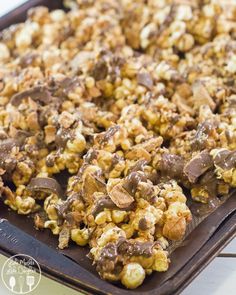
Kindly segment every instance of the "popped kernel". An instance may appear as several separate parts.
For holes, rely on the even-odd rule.
[[[137,263],[130,263],[126,265],[125,266],[123,270],[122,269],[121,281],[126,287],[130,289],[134,289],[141,285],[142,284],[145,277],[145,272],[141,265]]]

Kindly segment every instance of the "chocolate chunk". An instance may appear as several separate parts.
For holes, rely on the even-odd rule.
[[[7,172],[3,175],[4,179],[9,179],[12,177],[12,173],[16,167],[17,161],[15,158],[10,156],[12,149],[13,148],[17,146],[19,146],[20,142],[18,140],[11,138],[6,138],[8,139],[1,140],[0,143],[0,167]]]
[[[100,175],[99,175],[95,173],[84,172],[86,173],[83,180],[82,191],[83,192],[82,196],[85,202],[89,202],[93,201],[93,194],[96,192],[101,192],[106,193],[106,184]]]
[[[125,241],[121,242],[118,248],[118,253],[122,254],[123,255],[134,256],[138,256],[151,257],[153,253],[153,248],[155,244],[156,243],[150,242],[132,242],[127,240],[123,240]]]
[[[144,231],[148,229],[148,226],[147,221],[145,217],[144,217],[140,219],[139,222],[138,226],[140,230]]]
[[[139,84],[145,87],[150,90],[153,88],[153,80],[150,74],[148,73],[138,73],[137,76],[137,80],[138,84]]]
[[[145,257],[149,257],[152,256],[154,243],[150,242],[143,242],[145,243],[140,242],[136,242],[133,244],[133,248],[132,252],[134,256],[138,256],[140,255]]]
[[[215,129],[217,128],[218,124],[216,121],[208,120],[206,120],[198,126],[196,133],[191,143],[191,145],[194,150],[198,150],[199,149],[201,150],[206,148],[206,146],[208,138]]]
[[[131,172],[125,179],[123,184],[123,188],[131,195],[134,196],[137,190],[138,184],[141,182],[146,182],[147,180],[147,178],[143,172],[139,171],[137,172]]]
[[[92,72],[92,76],[94,77],[96,81],[103,80],[107,77],[108,73],[108,67],[106,63],[103,59],[102,59],[98,61],[95,65]]]
[[[37,86],[16,94],[11,97],[10,103],[15,106],[19,106],[22,100],[23,99],[29,97],[33,100],[36,101],[43,103],[45,105],[49,104],[51,102],[52,98],[52,97],[50,93],[46,87],[42,86]]]
[[[214,172],[214,170],[210,170],[208,171],[202,175],[199,181],[199,186],[203,187],[209,194],[212,197],[216,197],[217,195],[217,189],[218,181]]]
[[[71,212],[67,212],[65,215],[65,219],[68,225],[73,226],[71,227],[76,227],[80,226],[83,220],[83,214],[77,211],[73,211]]]
[[[234,151],[232,151],[224,149],[220,151],[219,151],[213,159],[215,165],[223,169],[224,170],[229,170],[235,168],[236,168],[236,150]]]
[[[162,158],[160,165],[160,169],[163,175],[169,177],[167,178],[172,178],[180,180],[183,178],[184,161],[182,157],[177,155],[171,154],[164,154],[163,153]]]
[[[188,178],[188,180],[192,183],[196,182],[198,178],[206,172],[213,164],[213,162],[212,158],[207,150],[204,150],[193,158],[185,165],[184,169],[184,173]]]
[[[63,196],[63,191],[60,185],[55,179],[47,177],[38,177],[36,178],[32,178],[30,182],[27,187],[30,191],[37,192],[44,191],[42,192],[50,193],[54,193],[58,195],[61,199]]]
[[[124,188],[122,183],[118,183],[108,192],[109,196],[111,199],[116,205],[118,207],[122,209],[129,207],[134,201],[134,198],[129,194],[125,188]]]

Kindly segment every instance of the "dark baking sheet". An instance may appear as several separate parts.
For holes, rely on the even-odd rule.
[[[73,244],[67,249],[60,252],[57,248],[57,237],[53,236],[49,230],[41,232],[34,229],[32,220],[28,219],[24,216],[20,216],[11,211],[4,205],[0,203],[0,246],[0,252],[8,256],[18,253],[24,253],[35,257],[41,266],[44,274],[60,282],[78,290],[93,294],[152,294],[177,294],[187,286],[193,279],[219,252],[236,234],[236,193],[233,193],[216,211],[201,222],[187,237],[182,245],[173,252],[170,257],[172,262],[169,270],[165,273],[154,273],[145,280],[144,284],[135,290],[126,290],[119,284],[113,285],[100,279],[91,262],[86,256],[88,252],[88,248],[79,247]],[[62,7],[62,1],[58,0],[30,0],[15,10],[0,18],[0,30],[10,25],[24,20],[28,9],[34,6],[43,5],[53,9]]]
[[[146,279],[143,285],[135,290],[126,290],[120,285],[113,285],[100,279],[86,256],[88,249],[73,245],[67,250],[60,251],[56,250],[57,238],[51,235],[50,231],[37,231],[33,228],[31,220],[26,220],[25,216],[20,216],[11,211],[1,203],[0,206],[1,210],[0,217],[5,219],[0,220],[0,251],[4,254],[8,256],[18,253],[24,253],[36,258],[45,274],[55,280],[79,290],[83,290],[93,294],[112,294],[117,295],[134,294],[138,295],[161,294],[177,294],[193,280],[193,279],[219,252],[235,235],[236,227],[236,216],[235,212],[236,204],[236,199],[233,194],[226,202],[207,218],[190,234],[185,242],[170,255],[172,262],[168,271],[164,273],[154,273]]]
[[[51,10],[63,7],[62,2],[64,1],[60,0],[29,0],[20,6],[6,14],[0,18],[0,30],[1,30],[13,24],[17,23],[22,22],[25,20],[27,13],[28,9],[32,7],[39,6],[46,6],[50,8]]]

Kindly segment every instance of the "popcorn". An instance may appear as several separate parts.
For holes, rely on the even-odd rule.
[[[171,244],[184,239],[193,216],[187,205],[188,194],[184,191],[189,190],[192,199],[209,207],[220,205],[220,196],[226,196],[232,187],[236,187],[235,151],[236,147],[235,76],[236,71],[235,42],[236,25],[234,18],[236,7],[234,2],[220,1],[146,1],[117,0],[78,1],[66,0],[69,11],[57,10],[49,12],[44,6],[30,9],[26,22],[2,31],[0,46],[1,75],[0,80],[0,188],[4,203],[19,214],[34,214],[35,226],[39,229],[47,228],[57,235],[60,249],[68,247],[71,239],[79,246],[88,245],[93,263],[102,279],[119,281],[130,290],[141,285],[147,275],[155,271],[167,271],[170,263],[169,254]],[[40,183],[32,188],[32,178],[41,178]],[[14,182],[15,189],[8,187],[9,182]],[[61,188],[61,173],[63,180],[66,187]]]
[[[71,239],[77,244],[81,246],[85,246],[88,242],[89,238],[89,234],[87,229],[82,230],[78,229],[72,229],[71,232]]]
[[[10,57],[10,53],[8,48],[4,43],[0,43],[0,60],[3,61],[9,58]]]
[[[134,289],[141,285],[145,277],[145,272],[141,265],[137,263],[130,263],[126,265],[125,266],[121,275],[121,281],[126,287],[130,289]]]

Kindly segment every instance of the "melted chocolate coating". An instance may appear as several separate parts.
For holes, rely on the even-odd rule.
[[[172,154],[163,154],[162,159],[160,166],[161,173],[168,177],[169,178],[179,179],[183,179],[184,175],[183,176],[184,163],[184,159],[180,156]]]
[[[217,128],[218,124],[216,121],[207,120],[198,125],[197,131],[192,141],[191,145],[194,150],[201,150],[206,148],[206,144],[209,136],[214,129]]]
[[[137,190],[137,189],[139,182],[145,182],[147,181],[147,177],[146,176],[143,172],[139,171],[135,172],[132,172],[126,177],[124,182],[123,187],[130,195],[134,196]]]
[[[131,204],[129,207],[125,208],[120,208],[116,206],[110,198],[106,197],[99,199],[96,202],[91,214],[95,217],[101,212],[105,209],[117,210],[128,211],[133,210],[134,208],[134,204]]]
[[[192,183],[196,182],[199,177],[204,174],[207,170],[213,166],[213,162],[212,158],[207,150],[205,150],[203,151],[193,158],[185,165],[184,169],[184,173],[188,178],[191,183]]]
[[[57,194],[59,197],[63,197],[63,191],[60,185],[55,179],[47,177],[39,177],[35,178],[32,178],[27,188],[32,191],[34,192],[39,191],[43,191]]]
[[[50,103],[52,99],[52,97],[50,93],[46,87],[44,86],[37,86],[16,94],[11,97],[10,103],[15,106],[19,106],[22,100],[23,99],[29,97],[33,100],[45,104],[45,105]]]
[[[96,81],[102,80],[106,78],[108,74],[108,68],[106,62],[102,59],[98,61],[95,65],[92,72],[92,76],[94,77]]]
[[[69,129],[65,129],[61,128],[57,131],[55,141],[57,147],[64,149],[66,147],[67,141],[71,139],[72,138],[71,133]]]
[[[215,165],[218,166],[224,170],[229,170],[235,168],[236,168],[236,151],[222,150],[223,151],[219,151],[216,156],[215,156],[213,160]]]

